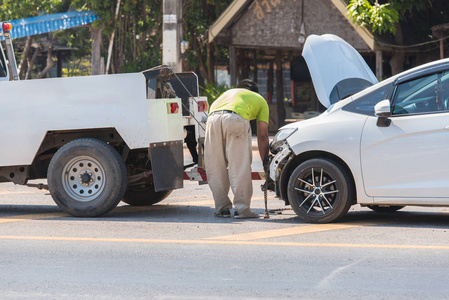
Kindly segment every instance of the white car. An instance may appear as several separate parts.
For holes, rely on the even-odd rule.
[[[408,205],[423,206],[449,206],[449,59],[440,60],[417,67],[378,83],[372,72],[357,52],[343,40],[333,35],[310,36],[306,42],[303,54],[308,65],[318,98],[329,109],[317,117],[294,123],[281,128],[269,146],[274,155],[270,164],[270,177],[274,180],[276,194],[294,209],[296,214],[305,222],[320,223],[332,222],[345,214],[352,205],[360,204],[376,211],[395,211]]]

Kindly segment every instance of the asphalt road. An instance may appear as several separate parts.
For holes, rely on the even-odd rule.
[[[0,291],[2,299],[328,299],[449,299],[449,282],[447,274],[449,267],[449,210],[445,208],[408,208],[392,214],[380,214],[355,205],[339,223],[318,225],[306,224],[297,219],[291,210],[284,210],[281,215],[271,211],[269,219],[238,220],[213,217],[213,201],[208,187],[185,181],[185,189],[175,190],[169,198],[152,207],[131,207],[122,203],[115,210],[101,218],[73,218],[61,212],[46,192],[7,183],[0,185]],[[263,195],[259,187],[262,182],[254,181],[253,207],[255,212],[264,213]],[[284,208],[283,203],[269,194],[269,210]]]

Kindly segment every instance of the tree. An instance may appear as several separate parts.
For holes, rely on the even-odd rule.
[[[2,8],[0,11],[0,20],[4,20],[4,21],[17,19],[37,16],[43,12],[54,13],[65,11],[71,0],[0,0],[0,4]],[[29,36],[26,40],[19,65],[19,74],[23,79],[25,72],[29,79],[31,76],[31,71],[35,65],[36,59],[42,48],[42,46],[37,47],[33,55],[35,59],[31,59],[31,47],[33,38]],[[47,53],[47,64],[39,74],[39,77],[45,77],[48,72],[54,64],[52,57],[52,47],[50,46]]]
[[[349,17],[353,18],[353,20],[362,26],[370,27],[372,31],[376,31],[380,34],[386,32],[395,33],[396,29],[395,25],[399,20],[399,13],[394,7],[391,7],[390,3],[380,4],[376,1],[373,6],[368,0],[351,0],[348,6]]]
[[[435,40],[431,35],[430,27],[449,22],[449,17],[447,13],[449,9],[449,2],[446,0],[395,0],[391,1],[365,0],[350,0],[347,8],[350,16],[357,23],[369,29],[380,41],[391,41],[387,46],[394,50],[390,63],[392,69],[392,73],[395,74],[403,70],[408,51],[418,52],[416,44],[423,45],[418,49],[423,53],[435,47],[429,43]],[[415,57],[421,54],[413,53]]]
[[[228,6],[233,0],[210,0],[206,1],[194,0],[184,0],[183,7],[183,17],[185,36],[186,40],[192,45],[190,50],[187,53],[188,66],[198,74],[209,84],[215,83],[214,74],[216,60],[221,58],[227,56],[227,49],[221,46],[212,45],[207,42],[207,31],[212,24],[216,21],[218,17]]]
[[[117,18],[115,14],[117,0],[0,0],[1,7],[0,16],[1,20],[10,20],[69,11],[92,10],[101,18],[90,25],[95,29],[102,29],[101,54],[106,58],[111,35],[115,30],[110,72],[114,73],[133,72],[139,71],[153,67],[162,63],[162,0],[135,0],[129,1],[121,0]],[[186,54],[186,63],[187,69],[197,72],[203,85],[214,82],[214,72],[216,59],[225,59],[227,55],[227,49],[222,46],[211,45],[207,43],[207,30],[233,0],[183,0],[184,38],[190,42],[190,48]],[[21,78],[35,78],[39,72],[49,70],[43,65],[38,71],[33,68],[43,53],[47,53],[47,68],[54,62],[51,48],[43,45],[32,48],[32,44],[44,37],[43,35],[15,41],[15,49],[18,54],[22,54],[19,65]],[[51,45],[54,41],[70,46],[73,50],[71,51],[72,59],[87,60],[90,56],[92,46],[90,28],[83,27],[56,32],[45,36]],[[39,76],[46,76],[43,72]]]
[[[111,34],[116,30],[111,65],[112,73],[131,72],[140,71],[162,63],[160,46],[162,39],[162,0],[144,0],[122,1],[119,8],[120,12],[117,19],[115,15],[117,0],[72,0],[72,8],[77,9],[86,9],[91,10],[97,13],[101,19],[93,24],[93,26],[103,28],[103,44],[108,45]],[[106,50],[102,51],[106,56]]]

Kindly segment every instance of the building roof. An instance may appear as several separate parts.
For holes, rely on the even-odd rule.
[[[208,39],[209,43],[213,42],[216,37],[227,27],[240,16],[242,12],[246,9],[253,0],[234,0],[227,8],[219,17],[215,23],[209,28]]]
[[[248,11],[252,10],[255,14],[257,7],[262,8],[267,8],[268,3],[280,5],[280,1],[243,0],[234,0],[209,29],[208,38],[209,43],[214,42],[219,42],[221,37],[229,37],[234,26],[238,23],[241,18],[245,19],[244,24],[238,29],[253,27],[254,23],[248,22]],[[350,32],[356,32],[357,38],[353,37],[353,43],[357,43],[360,48],[370,49],[372,52],[377,46],[374,37],[368,30],[354,23],[348,18],[348,14],[344,0],[302,0],[306,2],[306,8],[315,5],[320,5],[320,7],[327,7],[328,10],[338,12],[342,15],[347,22],[343,21],[341,17],[331,12],[335,17],[332,21],[338,21],[340,26],[334,26],[337,31],[342,27],[354,29]],[[287,21],[282,18],[272,17],[271,24],[280,26]],[[333,33],[338,35],[338,32],[319,32],[327,29],[321,28],[316,32],[310,32],[311,30],[306,30],[308,34],[312,33],[316,34]],[[307,23],[314,22],[324,24],[323,20],[314,20],[309,16]],[[295,0],[295,4],[299,9],[300,2]],[[272,5],[271,12],[273,14],[275,5]],[[265,20],[268,16],[267,11],[265,11]],[[283,27],[289,26],[289,31],[293,31],[288,24]],[[365,45],[361,48],[360,46],[363,41]],[[291,16],[294,12],[287,12]],[[299,32],[297,24],[295,30]],[[247,39],[247,37],[243,37],[243,40]],[[344,39],[349,37],[342,36]],[[233,39],[234,42],[239,39]],[[355,35],[351,33],[352,37]],[[345,25],[346,23],[351,26]],[[310,12],[310,10],[305,13]]]

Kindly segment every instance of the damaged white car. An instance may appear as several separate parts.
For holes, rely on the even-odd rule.
[[[270,145],[273,156],[270,165],[270,176],[274,183],[274,189],[278,197],[290,204],[297,215],[305,222],[320,223],[332,222],[345,214],[352,205],[357,204],[367,206],[375,211],[395,211],[409,205],[422,206],[449,206],[449,58],[423,65],[394,76],[379,83],[360,55],[346,42],[334,35],[312,36],[307,40],[303,51],[319,101],[329,109],[317,117],[291,124],[281,128]]]

